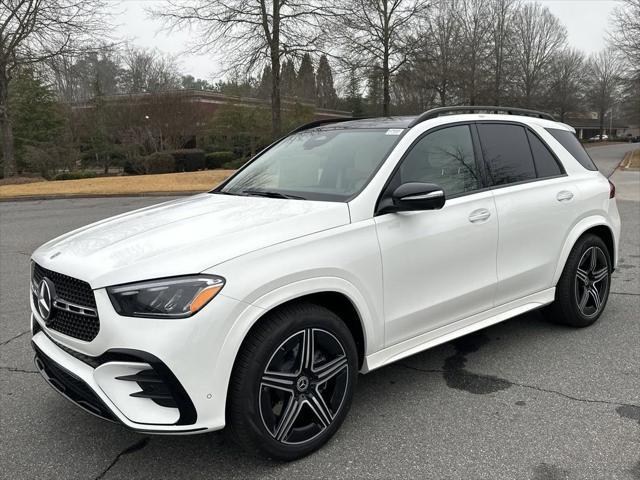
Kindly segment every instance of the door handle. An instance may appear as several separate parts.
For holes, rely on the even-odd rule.
[[[570,201],[573,197],[574,196],[572,192],[567,190],[564,190],[557,193],[556,199],[560,202],[566,201]]]
[[[485,208],[481,208],[473,211],[470,213],[468,218],[470,222],[475,223],[481,222],[486,220],[491,216],[491,212]]]

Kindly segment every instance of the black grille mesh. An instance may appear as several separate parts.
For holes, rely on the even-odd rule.
[[[42,278],[46,276],[54,283],[57,295],[61,298],[75,304],[96,309],[95,297],[89,283],[49,270],[45,269],[34,262],[33,276],[34,282],[37,286]]]
[[[66,301],[79,305],[95,309],[96,305],[93,291],[88,283],[59,273],[48,270],[34,263],[33,268],[33,281],[36,286],[45,276],[54,283],[57,296]],[[86,316],[71,312],[54,308],[47,322],[47,327],[69,336],[85,341],[92,341],[97,335],[100,328],[99,318]],[[34,295],[34,302],[38,302]]]

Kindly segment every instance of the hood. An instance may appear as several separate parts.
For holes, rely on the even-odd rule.
[[[276,244],[350,223],[347,203],[309,201],[260,197],[236,196],[206,193],[141,209],[110,218],[76,230],[50,241],[35,251],[32,258],[45,268],[87,281],[94,288],[142,280],[187,274],[198,273],[232,258]]]

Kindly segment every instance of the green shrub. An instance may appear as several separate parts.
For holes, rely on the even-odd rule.
[[[156,152],[146,156],[134,157],[126,161],[123,166],[125,174],[134,175],[154,174],[171,173],[175,171],[175,162],[174,158],[170,153],[164,152]]]
[[[92,171],[73,171],[69,172],[64,172],[56,174],[51,180],[74,180],[81,179],[92,178],[96,177],[96,173]]]
[[[221,151],[217,152],[210,153],[205,156],[205,165],[207,169],[215,169],[222,168],[225,164],[230,162],[236,159],[236,155],[230,151]]]
[[[247,161],[247,159],[243,158],[238,158],[234,160],[233,160],[222,165],[222,168],[227,169],[235,170],[238,169],[244,165]]]
[[[203,150],[197,149],[182,149],[168,152],[172,155],[175,162],[175,171],[180,172],[189,172],[205,169],[205,155]]]
[[[145,157],[147,168],[147,173],[152,174],[171,173],[175,171],[175,167],[176,163],[174,157],[170,153],[164,152],[157,152],[152,154]]]
[[[146,174],[143,160],[144,157],[133,157],[126,160],[123,165],[123,170],[125,174],[132,175]]]

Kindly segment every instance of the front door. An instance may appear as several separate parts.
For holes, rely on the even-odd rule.
[[[391,191],[401,184],[409,182],[422,182],[438,184],[444,189],[447,200],[442,209],[429,211],[389,213],[375,217],[383,268],[386,347],[493,307],[496,284],[496,262],[498,227],[494,198],[491,191],[482,191],[483,182],[477,165],[470,125],[455,125],[429,132],[413,145],[395,173],[386,192]]]

